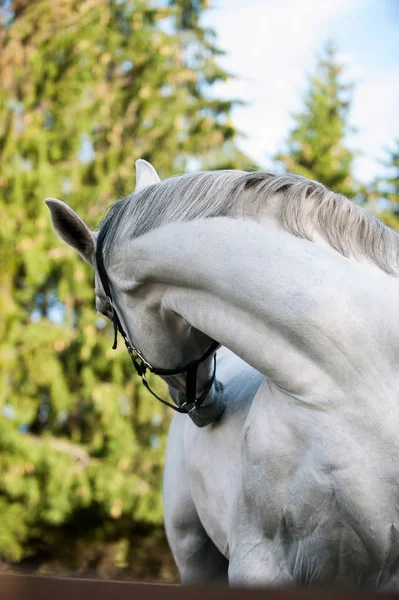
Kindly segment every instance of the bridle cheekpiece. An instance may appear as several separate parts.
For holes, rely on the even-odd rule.
[[[107,232],[106,226],[101,229],[97,240],[96,257],[97,271],[112,312],[110,319],[112,320],[114,328],[114,342],[112,348],[116,350],[117,344],[117,336],[119,332],[125,343],[126,347],[135,369],[141,378],[143,384],[154,397],[167,406],[180,413],[188,414],[196,408],[201,407],[212,387],[215,380],[216,372],[216,351],[219,346],[218,342],[214,341],[203,355],[199,359],[192,361],[183,367],[175,369],[164,369],[154,367],[134,345],[129,340],[113,304],[112,296],[107,273],[104,265],[103,248],[104,239]],[[172,376],[181,374],[186,372],[185,400],[183,404],[179,405],[174,405],[158,396],[150,387],[146,378],[147,371],[160,376]],[[214,353],[214,365],[212,377],[199,397],[196,397],[196,392],[197,374],[199,365],[209,357]]]

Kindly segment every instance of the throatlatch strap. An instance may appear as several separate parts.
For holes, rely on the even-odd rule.
[[[118,327],[116,321],[116,319],[113,319],[114,335],[114,341],[112,347],[113,350],[117,349],[117,345]]]
[[[186,399],[195,398],[196,398],[196,384],[198,368],[199,364],[197,364],[187,370],[186,379]]]
[[[195,400],[193,401],[188,400],[189,396],[186,395],[186,401],[180,406],[172,404],[158,396],[150,387],[146,378],[146,369],[144,365],[141,365],[131,357],[136,370],[140,376],[143,384],[152,395],[165,405],[182,414],[187,414],[196,408],[200,408],[211,389],[215,380],[216,370],[216,355],[214,355],[214,364],[213,373],[211,378],[203,392],[198,398],[195,398],[196,390],[196,373],[191,378],[192,383],[190,385],[194,385],[194,390],[190,389],[190,393],[193,393]],[[187,381],[186,379],[186,393],[187,391]],[[187,379],[190,377],[187,373]],[[196,367],[196,372],[199,367]]]

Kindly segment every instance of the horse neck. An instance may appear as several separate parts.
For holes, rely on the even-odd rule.
[[[307,255],[300,246],[302,241],[272,227],[265,230],[265,226],[252,221],[217,218],[167,225],[131,242],[128,252],[133,269],[132,278],[137,282],[160,282],[167,285],[161,307],[183,317],[189,324],[226,347],[282,388],[297,394],[305,393],[317,383],[320,389],[325,373],[325,363],[331,362],[331,356],[317,350],[317,340],[309,336],[309,324],[304,317],[309,311],[310,304],[316,300],[308,293],[312,275],[310,264],[316,257]]]

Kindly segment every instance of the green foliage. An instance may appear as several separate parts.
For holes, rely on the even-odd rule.
[[[160,531],[162,516],[160,493],[162,465],[169,414],[140,386],[124,348],[113,353],[110,329],[94,310],[93,275],[90,268],[54,236],[44,198],[48,196],[62,197],[94,228],[109,203],[134,189],[134,162],[139,157],[151,160],[163,176],[185,170],[196,157],[196,166],[242,168],[254,166],[235,148],[236,133],[230,119],[231,101],[212,99],[211,86],[229,77],[218,65],[214,36],[199,25],[206,2],[164,2],[100,0],[15,0],[0,26],[0,193],[1,253],[0,290],[2,319],[0,325],[0,512],[3,520],[0,535],[0,559],[13,562],[34,557],[88,556],[82,547],[110,553],[109,564],[131,566],[132,534],[138,547],[141,530],[148,540]],[[151,380],[158,393],[166,393],[161,382]]]
[[[381,178],[376,182],[376,186],[379,198],[384,198],[388,204],[388,208],[379,216],[387,225],[399,232],[399,139],[397,139],[392,149],[387,149],[387,158],[383,163],[387,170],[386,176]]]
[[[353,153],[344,146],[344,139],[349,130],[348,121],[348,114],[350,107],[349,93],[352,85],[342,82],[342,76],[343,66],[339,64],[333,47],[329,44],[326,49],[325,56],[319,59],[315,75],[309,79],[309,86],[305,100],[305,106],[301,113],[294,115],[295,124],[290,133],[285,152],[280,153],[275,157],[278,161],[282,162],[287,171],[322,182],[336,192],[352,197],[356,191],[351,173]]]
[[[387,150],[388,157],[384,164],[390,173],[382,180],[384,186],[384,195],[393,205],[395,212],[399,212],[399,139],[397,139],[393,148]]]

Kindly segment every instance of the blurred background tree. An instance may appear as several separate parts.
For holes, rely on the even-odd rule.
[[[398,231],[399,231],[399,139],[396,139],[392,147],[386,150],[387,159],[382,163],[386,170],[386,176],[380,178],[376,181],[374,186],[375,190],[375,196],[382,206],[379,217],[389,226]]]
[[[350,129],[348,121],[352,84],[343,81],[343,74],[344,66],[339,63],[333,44],[329,43],[326,48],[323,56],[319,58],[315,74],[309,78],[309,84],[305,99],[303,112],[293,115],[294,125],[289,134],[284,151],[277,154],[275,158],[282,163],[286,171],[320,181],[336,192],[341,193],[352,199],[357,190],[351,171],[354,153],[345,146],[345,137]]]
[[[0,210],[1,236],[0,411],[0,558],[7,563],[17,563],[47,572],[97,571],[100,575],[174,579],[174,568],[163,537],[160,486],[166,433],[170,414],[139,385],[125,350],[111,351],[111,335],[104,319],[94,313],[93,275],[89,267],[54,236],[44,198],[49,195],[65,199],[94,229],[108,204],[134,189],[134,161],[140,157],[152,161],[163,177],[192,168],[250,168],[254,166],[236,147],[237,133],[229,117],[234,102],[212,98],[212,85],[230,77],[218,65],[214,34],[199,25],[207,2],[191,1],[150,2],[142,0],[15,0],[1,4],[0,49]]]
[[[393,148],[387,150],[388,157],[384,164],[389,169],[390,173],[385,179],[386,187],[385,195],[388,200],[393,206],[395,213],[399,215],[399,139],[397,139]]]

